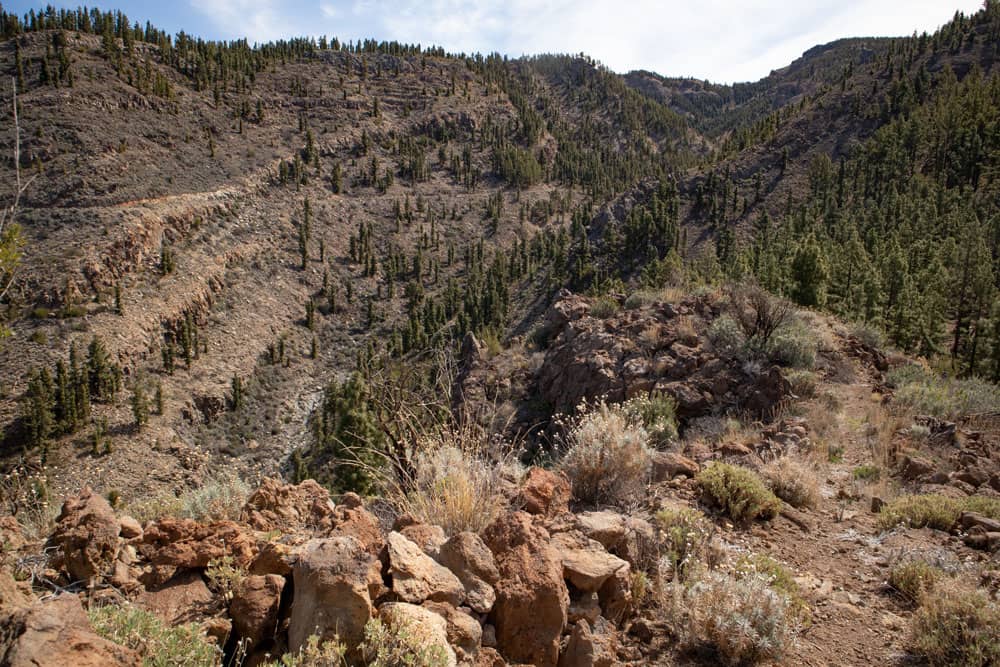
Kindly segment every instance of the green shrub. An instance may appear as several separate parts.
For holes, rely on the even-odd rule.
[[[711,535],[711,527],[701,511],[687,507],[664,508],[655,515],[655,522],[660,531],[660,540],[663,557],[666,558],[673,571],[676,579],[682,579],[692,565],[696,562],[705,548]]]
[[[707,333],[708,339],[718,351],[730,354],[734,354],[742,350],[746,343],[746,338],[739,324],[730,315],[722,315],[714,320],[709,327]]]
[[[347,667],[348,663],[346,657],[347,647],[336,639],[326,641],[321,644],[319,636],[311,635],[307,640],[306,645],[301,647],[296,654],[287,653],[278,660],[263,663],[261,667]]]
[[[886,340],[885,335],[882,330],[869,323],[857,322],[849,325],[849,334],[852,335],[864,344],[871,348],[878,349],[883,349],[886,345]]]
[[[1000,499],[977,496],[971,496],[959,499],[933,494],[907,495],[895,499],[883,507],[878,518],[878,526],[884,531],[901,524],[916,528],[928,527],[940,530],[950,530],[962,511],[974,511],[994,519],[1000,519]]]
[[[945,573],[940,569],[921,559],[911,559],[894,564],[890,570],[888,580],[889,585],[910,601],[915,603],[920,601],[923,595],[930,592],[943,577]]]
[[[872,481],[877,481],[881,475],[881,470],[878,466],[872,465],[864,465],[854,468],[852,475],[855,480]]]
[[[48,308],[44,307],[38,307],[33,309],[31,314],[33,318],[38,319],[45,319],[51,316],[51,312]]]
[[[36,330],[31,333],[28,337],[29,341],[40,345],[46,345],[48,341],[47,336],[45,332],[40,330]]]
[[[886,377],[887,383],[896,390],[894,396],[895,402],[910,409],[914,412],[951,420],[967,415],[991,412],[1000,404],[1000,386],[977,378],[958,379],[941,377],[926,369],[915,364],[908,364],[891,370]]]
[[[630,416],[641,421],[649,436],[652,445],[661,449],[676,440],[678,436],[676,410],[676,402],[674,398],[666,394],[655,392],[647,396],[632,399],[623,404],[624,411]]]
[[[744,665],[779,661],[794,641],[796,626],[787,597],[775,591],[770,585],[767,576],[757,573],[749,573],[741,577],[712,571],[704,580],[695,583],[683,596],[684,608],[678,630],[684,642],[693,648],[706,648],[714,651],[725,665]]]
[[[772,362],[780,365],[798,369],[812,369],[815,364],[817,349],[817,342],[814,334],[801,321],[791,325],[785,326],[777,330],[770,340],[765,351],[767,356]]]
[[[634,501],[646,481],[651,464],[652,452],[649,446],[649,435],[639,420],[630,416],[622,406],[611,407],[602,402],[586,411],[571,424],[565,437],[565,453],[558,466],[571,482],[574,499],[587,504],[620,504]]]
[[[1000,664],[1000,608],[981,591],[942,586],[923,596],[921,605],[912,618],[908,643],[910,650],[933,667],[985,667]]]
[[[739,523],[747,523],[756,519],[771,519],[777,515],[781,507],[781,502],[755,473],[748,469],[728,464],[716,462],[702,470],[697,476],[696,480],[706,497],[713,503],[722,508],[733,521]]]
[[[765,554],[748,554],[741,557],[736,563],[736,571],[740,576],[761,575],[766,578],[771,588],[788,599],[790,610],[798,620],[804,623],[809,623],[811,616],[810,608],[794,578],[794,573],[787,567],[773,558]]]
[[[168,627],[153,614],[132,605],[92,607],[88,612],[88,616],[96,632],[108,640],[135,650],[141,656],[144,667],[173,667],[181,665],[193,667],[213,667],[219,664],[221,656],[219,649],[209,642],[196,623]]]
[[[598,319],[605,319],[612,316],[618,312],[620,308],[618,301],[612,297],[606,296],[602,296],[596,298],[591,305],[589,311],[589,315]]]
[[[448,664],[448,655],[442,646],[428,645],[407,626],[403,623],[386,624],[378,619],[372,619],[365,626],[365,639],[360,648],[365,658],[365,664],[369,667],[443,667]]]
[[[134,501],[126,507],[125,513],[143,522],[169,516],[175,518],[189,518],[201,521],[222,520],[237,520],[251,490],[247,483],[235,476],[229,476],[207,481],[197,489],[186,492],[179,496],[172,494],[163,494]]]
[[[816,396],[817,382],[817,376],[815,372],[809,370],[792,368],[783,373],[790,384],[792,393],[799,398],[812,398]]]

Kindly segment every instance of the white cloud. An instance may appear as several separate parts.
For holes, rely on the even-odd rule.
[[[615,70],[648,69],[667,75],[692,76],[723,82],[758,79],[793,60],[810,47],[842,37],[880,35],[902,35],[935,28],[950,19],[956,7],[970,13],[981,7],[981,0],[953,0],[954,5],[936,0],[910,0],[903,5],[897,0],[816,0],[798,3],[787,0],[698,0],[694,2],[639,0],[612,2],[601,0],[297,0],[291,3],[274,0],[189,0],[229,37],[244,34],[257,41],[301,34],[327,34],[349,40],[368,37],[442,46],[451,51],[500,51],[513,56],[546,52],[587,53]]]

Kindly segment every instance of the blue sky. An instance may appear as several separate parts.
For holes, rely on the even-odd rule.
[[[132,20],[149,21],[172,33],[182,30],[210,39],[246,37],[255,42],[281,37],[325,34],[350,40],[365,37],[444,46],[449,52],[498,51],[514,56],[543,52],[586,53],[619,72],[644,68],[672,76],[694,76],[720,82],[756,80],[785,65],[812,46],[846,36],[899,35],[938,28],[959,9],[969,14],[981,7],[981,0],[701,0],[682,2],[670,0],[491,0],[478,2],[470,0],[178,0],[159,2],[122,1],[98,4],[103,9],[122,9]],[[47,3],[5,2],[6,10],[21,13]],[[77,3],[49,2],[57,6],[73,6]]]

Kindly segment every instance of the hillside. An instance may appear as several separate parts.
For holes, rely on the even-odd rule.
[[[729,86],[644,72],[617,75],[584,56],[542,55],[517,59],[388,42],[293,39],[254,46],[170,35],[116,12],[44,10],[21,17],[0,12],[1,183],[0,284],[4,316],[0,356],[2,609],[12,634],[0,641],[0,665],[72,660],[51,637],[32,633],[52,615],[70,618],[53,633],[94,648],[94,664],[149,664],[160,650],[128,638],[131,609],[169,642],[191,648],[190,664],[265,664],[266,657],[314,651],[306,664],[339,664],[333,644],[308,648],[309,634],[341,640],[350,663],[380,664],[371,643],[417,655],[418,664],[689,664],[693,663],[865,664],[919,659],[987,665],[997,657],[1000,458],[1000,4],[992,2],[926,36],[842,39],[810,50],[760,81]],[[938,614],[967,614],[982,610],[969,635],[937,636]]]

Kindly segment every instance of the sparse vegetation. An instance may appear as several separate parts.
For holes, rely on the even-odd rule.
[[[776,517],[781,507],[781,502],[755,473],[749,469],[720,462],[716,462],[705,468],[696,478],[698,484],[709,501],[720,508],[736,523],[748,523],[756,519],[770,519]]]
[[[683,579],[690,567],[696,564],[706,549],[712,533],[711,525],[700,511],[686,507],[663,508],[655,517],[660,534],[662,557],[666,559],[671,571],[676,579]]]
[[[915,364],[910,364],[893,369],[887,375],[887,383],[896,389],[894,399],[896,403],[918,414],[926,414],[945,419],[954,420],[961,416],[995,412],[1000,403],[1000,386],[977,378],[958,379],[941,377],[929,370]]]
[[[441,646],[427,644],[426,641],[415,635],[414,631],[401,619],[394,620],[390,623],[384,623],[378,619],[371,619],[365,627],[365,639],[360,648],[365,657],[367,667],[396,667],[400,665],[411,667],[443,667],[448,664],[447,655]]]
[[[246,482],[235,476],[224,476],[205,481],[201,487],[178,495],[169,494],[146,498],[140,498],[127,505],[124,512],[142,522],[167,516],[177,518],[189,518],[201,521],[224,520],[234,520],[239,518],[241,511],[250,492],[250,487]]]
[[[634,494],[641,490],[648,476],[652,452],[649,446],[649,436],[641,421],[629,415],[625,408],[600,402],[591,408],[584,407],[581,414],[567,427],[564,442],[564,454],[557,465],[571,481],[574,500],[588,504],[611,503],[626,503],[635,498]]]
[[[891,567],[888,578],[889,585],[912,603],[919,603],[925,594],[930,594],[944,576],[944,571],[922,559],[917,558],[899,561]]]
[[[1000,608],[982,592],[961,586],[942,586],[921,598],[921,604],[911,621],[908,643],[911,651],[934,667],[986,667],[1000,663]]]
[[[222,657],[219,649],[208,641],[197,624],[179,625],[170,628],[151,613],[130,604],[124,604],[120,606],[110,605],[92,607],[87,614],[97,633],[107,639],[135,650],[141,656],[144,667],[171,667],[182,665],[193,667],[215,667]]]
[[[881,530],[887,530],[901,524],[914,528],[927,527],[946,531],[951,529],[961,512],[972,511],[980,513],[990,518],[1000,519],[1000,499],[981,496],[970,496],[962,498],[955,498],[933,494],[924,495],[906,495],[895,499],[883,507],[878,518],[878,524]]]
[[[778,459],[765,466],[761,472],[773,492],[780,498],[796,508],[815,508],[820,502],[819,483],[815,470],[802,462],[787,456]]]

